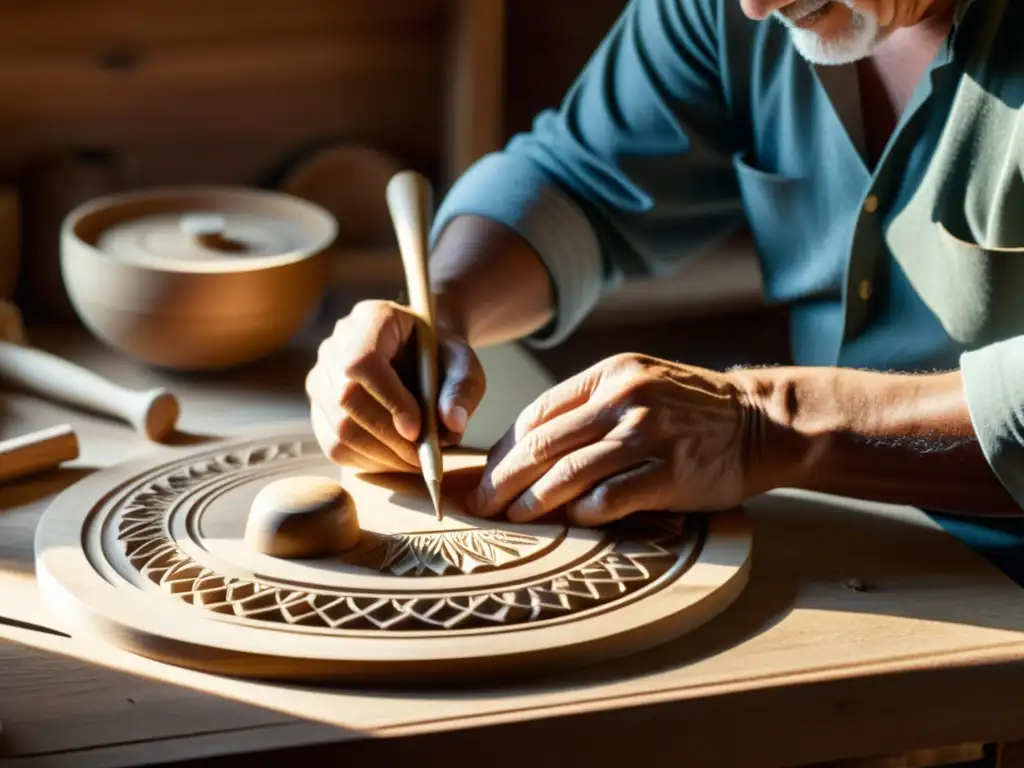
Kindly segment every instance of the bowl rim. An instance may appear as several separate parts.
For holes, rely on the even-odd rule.
[[[241,185],[163,185],[140,188],[98,196],[78,205],[66,214],[61,225],[61,260],[68,258],[69,245],[111,262],[157,272],[188,274],[225,274],[267,270],[308,260],[325,252],[336,240],[339,230],[338,221],[326,208],[306,199],[281,191]],[[80,235],[80,227],[92,217],[112,207],[129,204],[158,203],[162,197],[170,201],[190,196],[198,198],[217,196],[238,200],[255,199],[265,202],[276,201],[285,206],[289,206],[314,224],[313,239],[308,247],[273,255],[233,260],[219,259],[203,261],[169,258],[149,260],[128,256],[112,256]]]

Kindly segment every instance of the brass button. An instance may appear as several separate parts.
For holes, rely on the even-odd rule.
[[[866,301],[871,298],[873,287],[871,281],[865,279],[860,281],[858,288],[858,294],[862,300]]]
[[[868,213],[874,213],[878,209],[879,201],[876,195],[871,195],[866,198],[864,205],[864,210]]]

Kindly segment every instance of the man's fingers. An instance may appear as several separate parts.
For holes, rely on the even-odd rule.
[[[352,433],[364,444],[368,434],[381,442],[401,465],[418,466],[418,458],[414,446],[399,436],[392,423],[390,415],[359,383],[349,380],[338,382],[330,379],[328,367],[318,364],[308,373],[306,385],[314,408],[320,412],[321,417],[331,428],[334,440],[343,443],[346,435]],[[351,420],[363,429],[355,430],[345,424]],[[362,447],[359,452],[366,454],[368,449]],[[335,452],[343,448],[339,444]]]
[[[333,383],[324,385],[328,375],[325,369],[318,365],[307,376],[307,388],[318,396],[311,398],[311,416],[318,442],[326,455],[337,464],[355,464],[363,468],[367,460],[377,467],[382,467],[390,471],[412,471],[416,468],[365,428],[345,410],[337,399],[323,396],[325,386],[333,387]],[[384,413],[378,413],[378,418],[386,425],[388,419]],[[367,411],[365,401],[373,401],[364,393],[363,412]],[[349,390],[356,390],[359,385],[350,385]],[[400,442],[396,435],[394,441]]]
[[[320,407],[314,404],[311,410],[311,422],[315,437],[325,455],[333,462],[341,466],[353,466],[361,470],[374,473],[391,472],[396,471],[396,467],[377,460],[368,455],[356,450],[352,446],[341,443],[338,437],[337,423],[328,417]]]
[[[479,517],[494,517],[535,482],[564,455],[600,440],[615,424],[607,418],[600,405],[588,405],[564,413],[542,424],[518,439],[513,431],[508,432],[491,452],[478,487],[469,500],[470,510]]]
[[[652,460],[603,480],[582,496],[566,505],[569,520],[572,524],[582,527],[594,527],[624,518],[633,513],[650,510],[666,510],[665,502],[671,495],[673,479],[671,469],[667,464],[659,460]]]
[[[416,440],[420,430],[421,416],[418,402],[395,370],[393,364],[406,348],[414,328],[413,318],[396,306],[390,308],[379,302],[365,302],[357,305],[349,316],[338,323],[332,336],[322,344],[320,358],[328,367],[336,389],[343,379],[356,380],[390,412],[396,431],[408,440]]]
[[[385,359],[372,348],[349,358],[344,358],[343,370],[335,371],[333,378],[356,381],[389,413],[396,432],[408,441],[413,441],[418,437],[421,426],[421,414],[418,402],[403,382],[389,360]]]
[[[527,522],[535,520],[583,496],[604,480],[617,476],[636,465],[638,458],[636,451],[631,451],[618,440],[605,439],[566,454],[556,462],[507,509],[507,517],[514,522]]]
[[[514,425],[512,432],[516,440],[545,423],[587,402],[601,379],[597,367],[582,372],[553,386],[535,400],[521,412]]]
[[[485,374],[475,352],[464,343],[453,338],[445,339],[442,350],[443,380],[438,405],[442,423],[450,432],[459,437],[464,433],[469,419],[475,411],[482,399],[486,388]]]
[[[389,448],[394,455],[407,464],[414,467],[420,465],[415,446],[399,434],[391,415],[385,407],[358,382],[350,381],[344,388],[342,400],[339,409],[339,417],[343,415],[354,421],[365,431]]]

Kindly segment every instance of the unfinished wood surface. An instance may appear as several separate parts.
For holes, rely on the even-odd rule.
[[[84,408],[124,421],[150,440],[160,441],[175,429],[181,405],[172,393],[161,387],[144,390],[135,390],[124,387],[90,370],[42,350],[0,339],[0,385],[25,391],[37,397],[55,400],[73,407]]]
[[[351,550],[359,544],[361,532],[356,510],[351,498],[337,479],[327,476],[294,475],[277,479],[265,485],[255,494],[246,516],[243,539],[250,552],[278,558],[300,559],[333,558]]]
[[[9,481],[54,468],[65,462],[72,461],[80,456],[77,436],[73,428],[67,424],[63,424],[0,441],[0,482]]]
[[[203,186],[199,187],[149,188],[98,198],[72,210],[61,230],[61,274],[74,310],[92,333],[123,353],[153,365],[175,370],[206,371],[244,365],[280,349],[310,320],[323,299],[329,266],[327,248],[336,237],[337,223],[329,213],[314,204],[283,193],[244,187]]]
[[[1,754],[12,766],[126,766],[288,747],[290,755],[316,762],[343,759],[370,763],[486,751],[489,766],[522,765],[523,751],[494,745],[549,744],[529,754],[531,766],[663,760],[666,753],[684,754],[689,765],[796,765],[1024,736],[1024,636],[1024,592],[916,510],[795,493],[768,494],[747,505],[756,540],[748,588],[720,618],[681,639],[623,662],[483,691],[448,690],[375,692],[246,682],[168,666],[61,633],[61,621],[40,600],[32,563],[32,543],[39,516],[56,492],[100,467],[138,457],[147,443],[126,427],[22,396],[8,397],[1,437],[68,420],[82,436],[82,456],[64,469],[0,489],[0,666],[5,672],[0,692]],[[235,428],[306,416],[302,382],[314,352],[277,359],[244,372],[195,380],[158,376],[72,334],[32,330],[35,341],[131,385],[173,383],[183,402],[180,441],[196,444]],[[507,405],[546,386],[510,348],[503,348],[505,369],[484,358],[492,394]],[[280,752],[257,764],[281,763]]]
[[[90,476],[59,497],[41,518],[36,538],[36,577],[53,613],[65,617],[59,628],[80,639],[91,633],[135,653],[172,664],[210,672],[265,679],[481,685],[499,676],[507,681],[630,655],[679,637],[718,616],[746,585],[751,542],[744,514],[636,519],[602,531],[574,529],[561,522],[528,525],[475,519],[464,512],[463,499],[482,470],[485,453],[447,454],[443,520],[434,519],[434,505],[423,479],[414,474],[390,476],[343,473],[342,482],[359,522],[360,543],[343,554],[295,560],[269,556],[246,545],[246,529],[253,504],[267,485],[298,477],[321,483],[337,476],[339,469],[323,456],[307,424],[248,430],[226,443],[163,453]]]

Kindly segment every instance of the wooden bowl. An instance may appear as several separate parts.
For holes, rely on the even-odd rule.
[[[97,198],[70,211],[61,230],[61,267],[64,284],[75,311],[89,330],[110,346],[156,367],[186,371],[215,370],[238,366],[264,357],[286,345],[316,310],[324,295],[329,272],[328,251],[338,232],[335,217],[317,205],[283,193],[236,187],[149,188]]]

